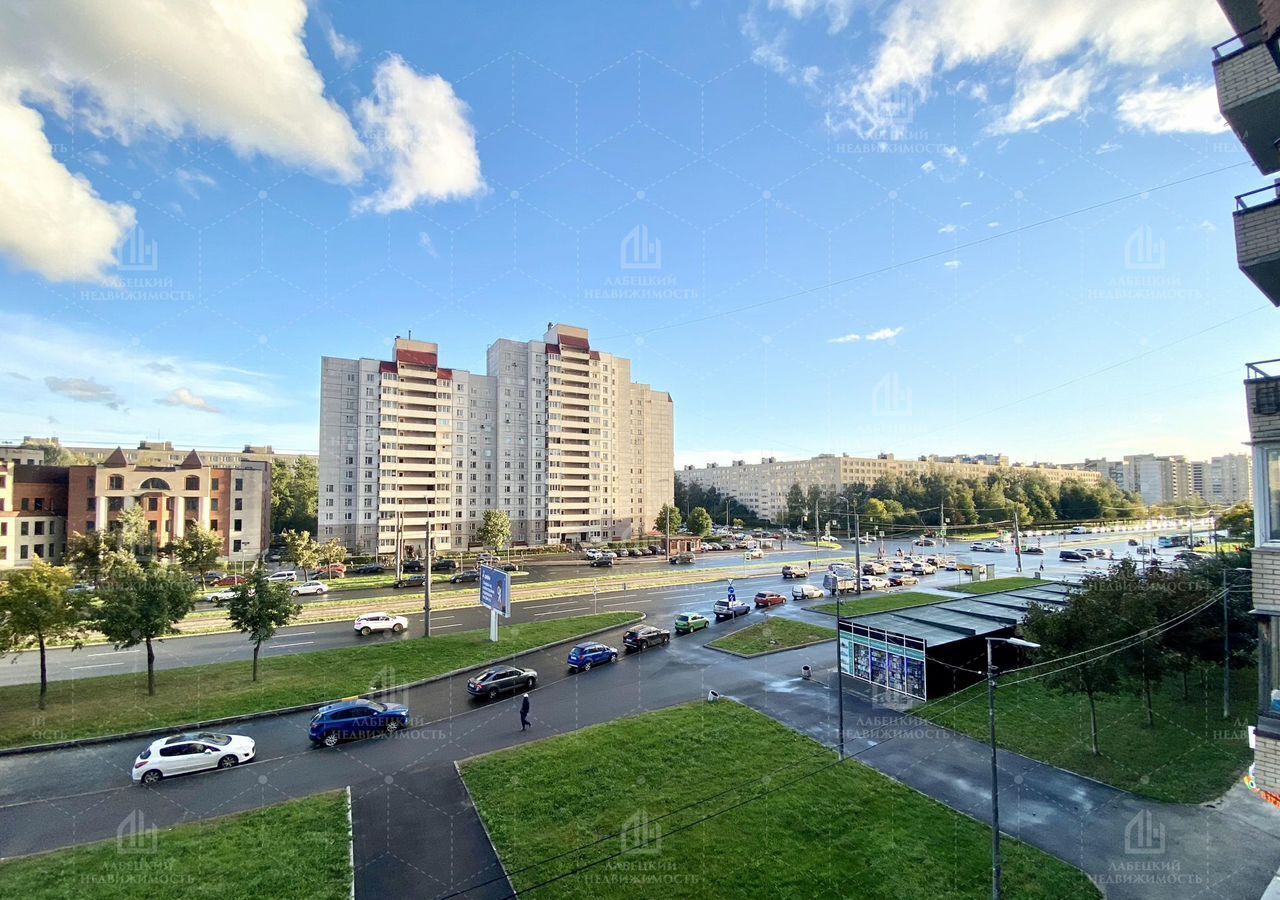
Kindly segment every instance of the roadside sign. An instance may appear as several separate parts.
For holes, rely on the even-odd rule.
[[[480,569],[480,601],[482,605],[505,617],[510,617],[510,577],[508,573],[500,569],[482,565]]]
[[[735,589],[731,582],[728,587],[727,599],[731,602],[736,600],[736,596]]]

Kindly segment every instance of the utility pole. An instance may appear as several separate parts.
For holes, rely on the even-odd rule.
[[[665,522],[666,540],[666,555],[668,560],[670,560],[671,554],[671,543],[670,520],[670,505],[667,505],[666,510]]]
[[[431,533],[432,523],[429,513],[427,520],[426,554],[424,582],[424,637],[431,637],[431,611],[432,575],[434,552],[434,538]]]
[[[945,500],[945,492],[941,498],[940,509],[940,531],[942,542],[942,549],[945,550],[947,546],[946,535]]]
[[[1223,720],[1230,719],[1230,644],[1229,621],[1229,590],[1227,582],[1227,573],[1224,567],[1222,574],[1223,621]]]
[[[397,510],[396,517],[396,560],[395,564],[396,576],[397,581],[402,577],[402,514]]]
[[[726,528],[730,527],[730,501],[726,499],[725,509],[726,513],[726,517],[725,524]]]
[[[1016,572],[1022,573],[1022,552],[1020,536],[1019,521],[1017,509],[1015,508],[1013,512],[1014,540],[1014,545],[1016,560]]]
[[[855,555],[856,595],[860,596],[862,592],[861,586],[862,572],[860,557],[860,549],[861,545],[860,536],[860,528],[859,513],[854,511],[853,516],[855,539]]]

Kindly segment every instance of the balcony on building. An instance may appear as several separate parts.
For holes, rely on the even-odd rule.
[[[1270,174],[1280,169],[1280,153],[1277,149],[1277,141],[1280,137],[1280,57],[1275,39],[1268,40],[1269,25],[1258,24],[1214,47],[1213,65],[1220,111],[1261,173]]]
[[[1280,306],[1280,182],[1274,185],[1236,196],[1236,207],[1233,216],[1239,268],[1273,304]]]

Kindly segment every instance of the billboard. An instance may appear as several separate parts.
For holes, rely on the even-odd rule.
[[[480,600],[481,604],[505,617],[510,617],[510,577],[508,573],[500,569],[481,565],[480,570]]]
[[[926,668],[927,643],[924,639],[872,627],[856,622],[840,624],[840,659],[842,670],[857,679],[923,700],[927,699]]]

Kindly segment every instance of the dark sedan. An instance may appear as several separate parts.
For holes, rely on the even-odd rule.
[[[421,587],[425,586],[425,580],[426,576],[422,574],[406,576],[396,580],[391,587],[398,589],[402,588]]]
[[[642,650],[654,645],[664,645],[670,642],[670,631],[652,626],[640,625],[627,631],[623,639],[624,646],[629,650]]]
[[[497,699],[502,693],[520,690],[529,690],[535,687],[538,675],[536,670],[507,665],[490,667],[467,681],[467,692],[474,697],[482,697],[492,700]]]
[[[474,582],[479,581],[480,575],[479,570],[471,570],[469,571],[459,572],[450,578],[450,583],[455,584]]]

